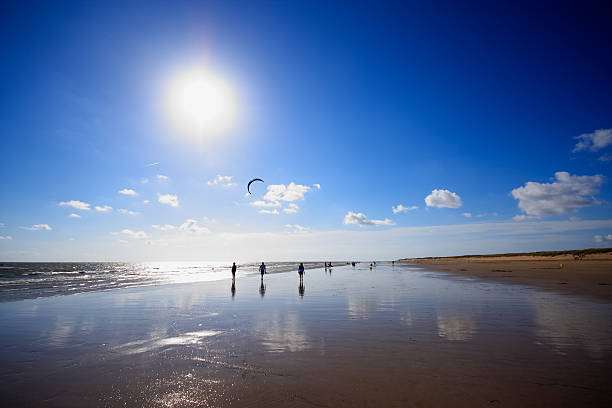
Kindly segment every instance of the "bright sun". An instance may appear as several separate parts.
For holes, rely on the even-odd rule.
[[[230,129],[236,119],[237,108],[234,92],[231,86],[220,77],[209,71],[199,68],[181,72],[170,83],[168,91],[168,112],[173,123],[182,131],[189,134],[200,136],[209,136],[218,135]]]

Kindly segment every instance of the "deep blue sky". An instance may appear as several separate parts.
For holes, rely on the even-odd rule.
[[[202,250],[225,234],[271,233],[270,248],[287,239],[288,223],[309,229],[301,235],[304,257],[318,258],[317,235],[337,231],[343,238],[330,238],[322,256],[349,256],[352,243],[370,256],[391,257],[605,245],[610,228],[612,190],[609,181],[611,145],[573,152],[578,136],[612,128],[612,67],[610,9],[594,3],[520,5],[508,2],[410,4],[406,2],[141,2],[19,2],[3,6],[0,28],[0,130],[3,156],[0,166],[4,199],[0,205],[0,237],[1,259],[138,259],[182,257],[201,259],[217,256],[217,250]],[[215,141],[187,138],[170,125],[164,111],[163,88],[177,72],[196,63],[230,81],[239,96],[240,122]],[[508,231],[495,242],[489,226],[455,247],[465,236],[424,237],[411,230],[392,252],[377,236],[401,228],[499,223],[509,230],[522,223],[565,222],[571,217],[574,226],[565,226],[553,236],[526,234],[520,242]],[[301,199],[281,201],[281,207],[257,207],[249,204],[262,199],[268,186],[292,183],[311,187]],[[434,189],[447,190],[462,198],[460,208],[427,206],[424,200]],[[531,194],[528,198],[537,210],[525,211],[511,192],[531,181],[550,195]],[[161,232],[151,225],[181,225],[190,218],[211,231],[198,234]],[[222,247],[245,258],[256,257],[257,251],[233,236]],[[257,197],[244,198],[244,183],[254,176],[266,180]],[[370,220],[390,220],[394,225],[343,222],[349,212],[362,213]],[[556,172],[603,179],[573,179],[568,185],[551,185]],[[236,187],[208,186],[217,174],[233,177]],[[178,208],[159,203],[157,193],[177,195]],[[91,204],[90,211],[59,204],[71,199]],[[420,208],[394,214],[391,207],[400,204]],[[300,205],[297,214],[281,212],[292,202]],[[146,239],[119,233],[125,229],[146,234]],[[124,187],[138,192],[138,198],[117,193]],[[52,230],[25,230],[35,224],[48,224]],[[134,216],[116,213],[120,207],[140,213]],[[281,210],[279,215],[258,213],[261,208]],[[103,213],[92,208],[108,204],[114,210]],[[269,256],[279,259],[290,255],[269,250]],[[165,182],[154,181],[156,173],[169,177]],[[416,251],[413,240],[428,243]],[[600,224],[579,225],[589,220],[602,220]],[[514,222],[516,214],[530,219]],[[73,212],[82,218],[67,218]]]

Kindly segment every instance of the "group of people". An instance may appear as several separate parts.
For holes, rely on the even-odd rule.
[[[301,282],[303,280],[303,276],[305,272],[305,269],[303,263],[300,263],[298,267],[298,274]],[[263,282],[263,278],[266,273],[266,266],[264,262],[263,261],[259,267],[259,269],[261,276]],[[232,279],[235,280],[236,270],[237,272],[237,266],[235,262],[234,261],[231,269],[232,275]],[[331,267],[331,261],[328,266]]]

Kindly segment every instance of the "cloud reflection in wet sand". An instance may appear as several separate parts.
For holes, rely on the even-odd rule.
[[[293,352],[302,351],[310,348],[309,342],[304,329],[301,324],[299,318],[296,314],[288,314],[282,317],[276,312],[270,321],[260,321],[256,327],[256,332],[260,334],[263,346],[270,352]]]
[[[467,315],[452,315],[438,314],[437,318],[438,336],[453,341],[461,341],[470,340],[476,332],[477,325],[471,316]]]
[[[205,338],[217,335],[222,331],[202,330],[204,331],[188,332],[179,336],[144,339],[125,343],[114,348],[114,349],[122,354],[134,354],[152,351],[169,346],[184,345],[192,345],[202,343]]]

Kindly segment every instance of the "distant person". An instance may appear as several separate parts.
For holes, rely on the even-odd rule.
[[[372,262],[371,264],[370,262],[369,269],[372,270],[373,266]]]
[[[355,262],[351,262],[352,267],[355,267],[356,265],[356,263]]]
[[[259,268],[261,275],[261,279],[263,280],[264,275],[266,272],[266,266],[264,262],[262,262]]]
[[[303,263],[300,263],[298,268],[298,272],[300,281],[304,280],[303,279],[303,276],[305,271]]]
[[[235,275],[236,273],[237,267],[235,262],[234,261],[231,269],[232,274],[232,278],[233,280],[235,279]]]
[[[394,265],[395,261],[393,259],[392,261],[392,265]]]
[[[332,264],[333,263],[329,262],[328,267],[331,268],[332,268]]]

